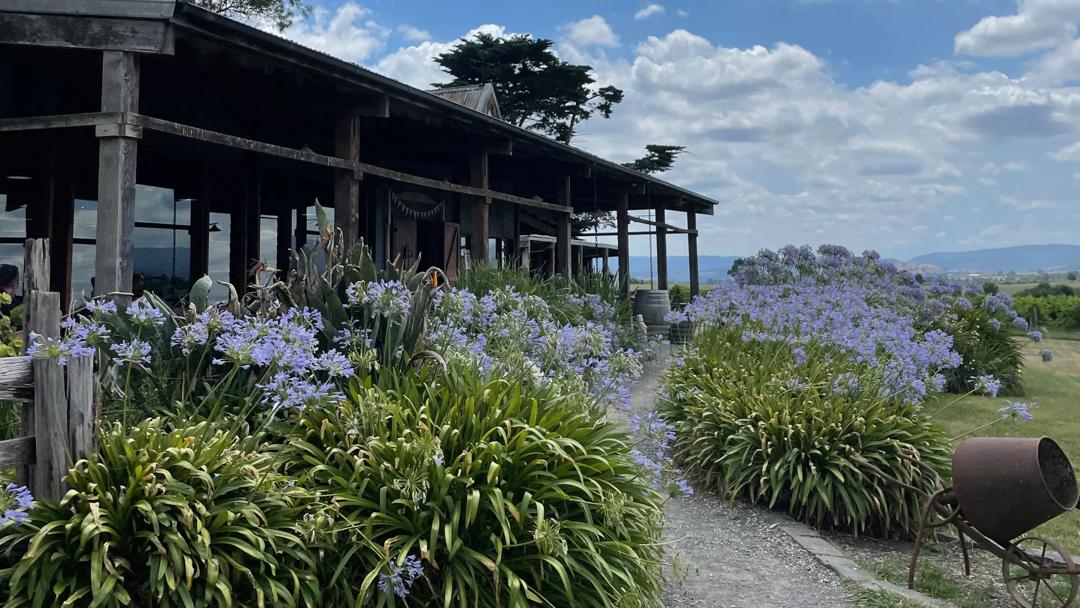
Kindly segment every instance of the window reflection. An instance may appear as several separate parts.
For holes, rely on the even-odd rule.
[[[260,250],[259,248],[260,259],[270,266],[276,269],[277,263],[277,230],[278,224],[276,215],[262,215],[260,218]]]
[[[219,281],[230,281],[230,244],[231,214],[227,213],[211,212],[209,219],[210,223],[208,261],[208,274],[214,283],[209,295],[210,301],[228,301],[228,289],[218,284]]]
[[[133,261],[134,273],[141,274],[144,290],[152,292],[170,302],[176,302],[186,295],[190,277],[190,224],[192,199],[176,199],[171,189],[137,185],[136,189]],[[97,201],[79,199],[74,202],[74,215],[71,283],[74,305],[79,306],[92,292],[92,278],[95,273]]]
[[[26,236],[27,207],[31,199],[31,189],[32,180],[26,179],[14,180],[7,178],[0,180],[0,264],[10,264],[16,266],[20,273],[20,285],[17,289],[17,293],[21,294],[21,276],[23,271],[22,267],[24,262],[24,243]]]

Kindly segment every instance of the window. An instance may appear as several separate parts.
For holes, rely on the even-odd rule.
[[[33,180],[25,176],[0,176],[0,264],[10,264],[19,268],[21,281],[22,266],[24,261],[24,242],[26,238],[27,211],[32,195]]]
[[[153,292],[169,302],[176,302],[186,295],[190,279],[190,224],[192,199],[176,199],[171,189],[137,185],[136,190],[133,259],[133,272],[142,279],[142,289]],[[74,215],[71,282],[74,304],[78,305],[93,292],[92,281],[95,274],[97,201],[77,199],[74,203]],[[138,291],[138,281],[133,279],[133,288]]]
[[[209,295],[210,302],[225,301],[229,298],[227,288],[218,284],[219,281],[230,281],[230,245],[231,213],[212,212],[209,217],[210,225],[208,237],[208,274],[214,282]]]
[[[278,251],[277,242],[278,220],[277,215],[261,215],[259,227],[260,229],[260,246],[259,251],[260,255],[260,259],[273,268],[277,269],[277,255]]]

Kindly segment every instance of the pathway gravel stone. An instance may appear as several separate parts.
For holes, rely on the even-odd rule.
[[[696,496],[671,499],[665,506],[667,525],[664,539],[669,555],[664,596],[665,606],[672,608],[755,608],[761,607],[804,608],[847,607],[852,605],[836,574],[819,563],[778,527],[789,520],[767,510],[740,503],[732,503],[718,496],[699,492]],[[659,386],[659,377],[665,367],[661,359],[647,363],[644,375],[633,388],[629,414],[643,414],[653,409]],[[612,416],[625,423],[627,414]]]

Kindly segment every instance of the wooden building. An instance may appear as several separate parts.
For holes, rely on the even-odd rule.
[[[499,120],[497,103],[485,90],[429,93],[186,3],[169,0],[0,0],[0,263],[15,258],[24,237],[50,237],[53,286],[69,302],[92,287],[96,293],[131,292],[134,272],[144,275],[147,289],[179,297],[203,273],[243,286],[255,259],[286,267],[289,251],[311,238],[313,201],[328,207],[348,242],[367,241],[380,264],[399,257],[444,267],[452,276],[462,255],[484,261],[496,252],[507,259],[527,235],[554,238],[554,271],[568,274],[573,266],[570,213],[592,210],[617,211],[619,269],[627,271],[629,234],[656,233],[660,284],[666,286],[666,235],[674,231],[688,235],[693,286],[696,292],[696,214],[711,214],[715,201]],[[687,226],[679,229],[664,222],[665,210],[687,212]],[[636,220],[629,212],[652,208],[657,221]],[[629,231],[631,221],[645,222],[644,231]]]

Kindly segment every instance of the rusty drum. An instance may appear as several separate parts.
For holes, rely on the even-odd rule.
[[[1039,525],[1076,506],[1078,498],[1077,480],[1069,460],[1058,444],[1048,437],[1025,438],[983,437],[968,439],[957,448],[953,458],[953,490],[961,511],[972,526],[1002,546]]]

